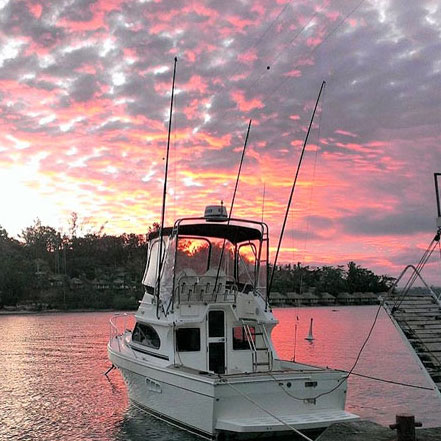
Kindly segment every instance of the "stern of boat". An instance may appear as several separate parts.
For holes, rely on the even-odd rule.
[[[322,368],[300,369],[293,371],[278,371],[248,375],[228,376],[223,376],[215,390],[215,398],[216,431],[240,434],[283,432],[290,431],[294,428],[301,431],[323,429],[334,423],[353,421],[359,417],[344,410],[347,386],[346,373],[334,370]],[[282,362],[286,368],[290,362]]]

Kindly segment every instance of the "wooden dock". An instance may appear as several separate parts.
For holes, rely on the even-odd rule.
[[[441,303],[433,292],[421,293],[414,293],[408,290],[403,296],[403,292],[397,292],[386,296],[384,305],[386,310],[397,328],[411,347],[440,394],[441,394]]]
[[[327,428],[315,441],[389,441],[397,440],[397,436],[396,432],[392,432],[389,427],[385,427],[370,421],[361,420],[353,422],[341,423],[334,424]],[[440,441],[441,437],[441,427],[436,428],[430,428],[416,429],[416,441]],[[413,438],[404,438],[408,440]]]

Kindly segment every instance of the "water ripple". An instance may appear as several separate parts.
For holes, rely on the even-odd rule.
[[[0,398],[0,441],[62,441],[66,440],[133,441],[195,441],[197,438],[154,419],[138,408],[129,404],[125,386],[118,371],[113,371],[108,380],[103,374],[109,366],[106,345],[109,333],[108,321],[112,313],[19,315],[15,316],[0,316]],[[352,365],[376,310],[370,307],[353,308],[340,308],[336,314],[329,308],[278,309],[274,311],[281,324],[274,330],[274,340],[280,355],[292,359],[294,322],[299,315],[296,357],[304,362],[347,369]],[[437,425],[441,407],[433,393],[376,383],[365,379],[355,377],[350,379],[348,409],[384,424],[392,423],[398,410],[397,403],[405,402],[426,426]],[[378,327],[375,331],[357,368],[358,372],[410,383],[427,385],[425,378],[387,317],[381,317]],[[305,341],[311,316],[314,318],[316,339],[312,345]]]

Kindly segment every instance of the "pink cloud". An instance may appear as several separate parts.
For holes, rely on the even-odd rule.
[[[355,143],[346,143],[338,142],[334,144],[338,147],[353,151],[360,152],[366,152],[369,150],[371,150],[365,145],[363,145]]]
[[[296,78],[301,77],[302,73],[300,70],[296,69],[295,69],[288,72],[284,73],[284,76],[287,77],[292,77]]]
[[[321,44],[323,40],[322,38],[318,37],[309,37],[306,42],[308,47],[315,47]]]
[[[236,30],[240,32],[244,32],[244,29],[249,26],[254,24],[251,20],[245,19],[241,19],[240,17],[236,16],[229,16],[228,18],[227,16],[227,21],[233,25],[236,29]]]
[[[187,89],[190,91],[194,92],[196,91],[202,94],[206,92],[207,90],[207,82],[201,76],[197,75],[192,75],[189,81],[181,86],[182,88]]]
[[[348,131],[346,131],[338,129],[339,130],[335,130],[336,135],[337,134],[340,134],[346,136],[352,137],[354,138],[358,137],[358,135],[350,132]]]
[[[243,63],[245,63],[249,65],[251,65],[257,58],[256,50],[251,50],[245,53],[242,53],[238,55],[238,60]]]
[[[240,111],[247,112],[254,109],[259,108],[263,108],[264,106],[263,102],[260,99],[256,98],[250,100],[246,100],[244,96],[244,93],[240,91],[233,91],[232,93],[231,91],[231,96],[236,103]]]
[[[28,6],[30,11],[34,16],[34,17],[38,19],[41,17],[42,9],[43,11],[42,5],[37,3],[33,3]]]

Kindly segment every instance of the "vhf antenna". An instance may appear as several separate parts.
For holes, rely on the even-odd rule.
[[[169,116],[168,133],[166,154],[165,171],[164,185],[163,190],[162,205],[161,220],[160,230],[159,261],[157,277],[157,282],[156,301],[157,299],[156,312],[157,317],[159,320],[159,303],[160,285],[161,275],[163,263],[163,234],[165,215],[166,200],[167,184],[168,170],[169,160],[170,140],[171,136],[172,116],[173,109],[174,95],[176,73],[177,57],[175,57],[174,60],[173,78],[172,82],[171,97],[170,112]]]
[[[327,82],[323,81],[321,85],[320,89],[315,105],[311,118],[306,136],[304,142],[302,150],[296,172],[287,206],[286,212],[279,239],[278,247],[277,248],[270,281],[267,292],[267,298],[269,302],[270,295],[278,258],[282,240],[291,204],[295,188],[299,173],[306,147],[309,136],[312,126],[315,115],[322,92]]]

